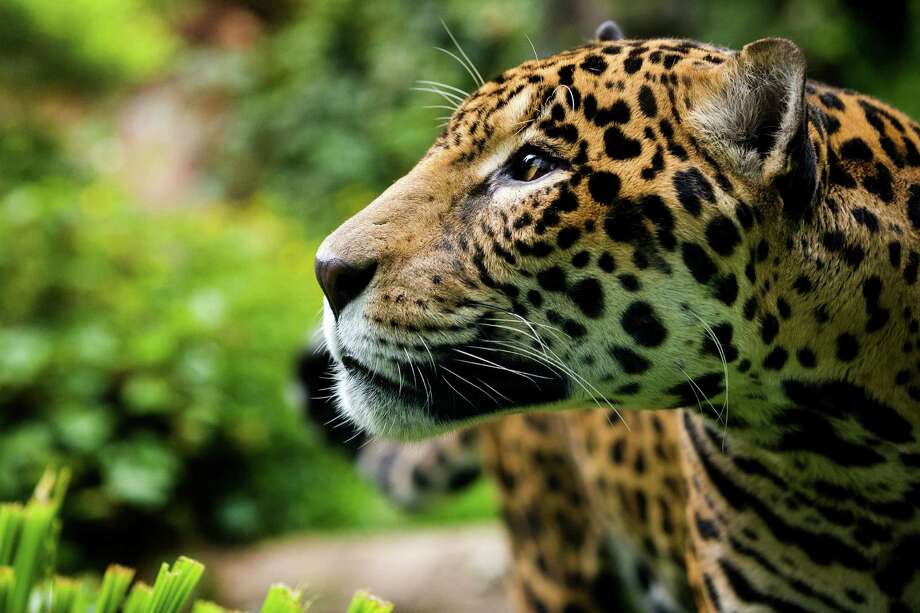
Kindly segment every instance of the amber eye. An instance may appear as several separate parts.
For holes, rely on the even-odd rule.
[[[511,178],[518,181],[529,182],[539,179],[560,166],[560,160],[534,147],[527,146],[515,154],[509,164],[509,174]]]

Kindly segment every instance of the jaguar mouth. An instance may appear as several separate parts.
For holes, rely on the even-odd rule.
[[[343,354],[340,361],[349,388],[348,399],[344,408],[363,426],[373,430],[381,430],[379,423],[386,422],[392,431],[394,422],[407,422],[398,429],[442,429],[519,408],[546,405],[568,398],[570,392],[568,382],[559,370],[537,361],[500,359],[500,352],[484,352],[479,342],[434,352],[428,360],[411,361],[391,360],[389,365],[399,374],[399,380],[372,368],[354,356]],[[400,432],[377,432],[383,434],[400,436]],[[408,423],[410,414],[416,423]]]
[[[349,376],[361,380],[364,384],[372,386],[384,393],[391,395],[395,398],[418,399],[419,392],[413,385],[400,381],[395,381],[363,364],[357,359],[349,355],[343,355],[341,362],[342,367]]]

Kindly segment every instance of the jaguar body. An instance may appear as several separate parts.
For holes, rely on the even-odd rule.
[[[476,426],[489,472],[497,477],[514,548],[517,603],[528,611],[675,610],[920,611],[920,285],[920,124],[869,96],[806,80],[806,59],[797,45],[783,39],[760,39],[737,52],[682,39],[625,40],[610,26],[591,44],[520,65],[483,84],[460,103],[446,128],[416,167],[325,240],[317,255],[317,275],[326,294],[325,334],[336,367],[339,407],[352,422],[374,435],[411,440]]]

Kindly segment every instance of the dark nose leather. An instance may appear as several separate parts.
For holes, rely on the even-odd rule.
[[[340,258],[333,257],[328,259],[317,259],[315,266],[316,276],[335,316],[337,318],[344,308],[361,294],[370,283],[377,269],[377,261],[366,262],[359,265],[354,265]]]

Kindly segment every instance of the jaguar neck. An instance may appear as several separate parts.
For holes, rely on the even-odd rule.
[[[914,196],[920,209],[920,186],[910,183],[910,169],[889,168],[878,152],[865,152],[849,138],[835,137],[824,143],[822,131],[812,130],[813,144],[826,165],[818,200],[806,218],[793,221],[776,217],[761,226],[759,242],[752,247],[745,273],[751,285],[742,307],[750,339],[742,348],[751,363],[744,373],[734,372],[736,394],[729,401],[729,434],[770,451],[781,451],[790,474],[803,475],[802,468],[842,466],[862,469],[879,466],[905,452],[911,458],[917,451],[920,426],[920,318],[920,237],[905,212]]]

